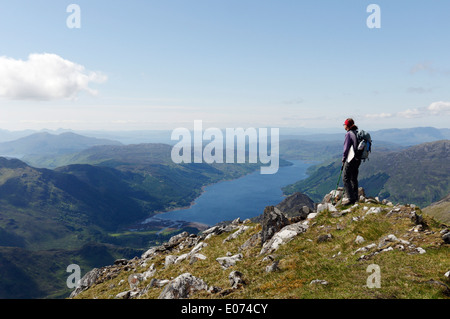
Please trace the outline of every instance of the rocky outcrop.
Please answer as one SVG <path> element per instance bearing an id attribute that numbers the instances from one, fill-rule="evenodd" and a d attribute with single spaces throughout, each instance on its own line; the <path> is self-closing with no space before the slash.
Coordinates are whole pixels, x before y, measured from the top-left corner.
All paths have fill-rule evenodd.
<path id="1" fill-rule="evenodd" d="M 237 231 L 236 231 L 223 240 L 223 243 L 225 243 L 232 240 L 237 238 L 238 237 L 247 230 L 251 228 L 248 226 L 239 226 Z"/>
<path id="2" fill-rule="evenodd" d="M 261 223 L 262 227 L 261 236 L 261 244 L 263 244 L 270 239 L 279 231 L 284 227 L 289 224 L 289 221 L 285 215 L 279 210 L 273 206 L 269 206 L 264 209 L 263 217 Z"/>
<path id="3" fill-rule="evenodd" d="M 202 280 L 194 276 L 189 273 L 184 273 L 168 283 L 162 292 L 157 299 L 183 299 L 188 298 L 191 294 L 201 290 L 208 290 L 208 285 Z"/>
<path id="4" fill-rule="evenodd" d="M 450 233 L 447 229 L 447 232 L 444 233 L 442 237 L 443 241 L 448 244 L 450 244 Z"/>
<path id="5" fill-rule="evenodd" d="M 367 260 L 376 255 L 382 253 L 397 250 L 408 252 L 410 254 L 422 254 L 426 253 L 425 249 L 418 247 L 410 242 L 406 240 L 397 238 L 394 234 L 390 234 L 383 237 L 379 240 L 378 244 L 374 243 L 369 244 L 363 247 L 357 249 L 353 254 L 355 255 L 359 253 L 369 253 L 367 254 L 362 254 L 357 260 Z"/>
<path id="6" fill-rule="evenodd" d="M 315 207 L 314 202 L 307 195 L 297 192 L 287 197 L 281 202 L 275 206 L 278 210 L 282 212 L 285 216 L 290 217 L 294 217 L 299 216 L 304 220 L 308 215 L 314 211 Z"/>
<path id="7" fill-rule="evenodd" d="M 218 263 L 222 266 L 223 269 L 226 269 L 235 265 L 236 265 L 236 262 L 242 260 L 243 256 L 242 254 L 235 254 L 237 255 L 222 257 L 220 257 L 216 259 Z"/>
<path id="8" fill-rule="evenodd" d="M 72 298 L 76 296 L 82 292 L 82 291 L 86 290 L 94 284 L 102 273 L 102 269 L 94 268 L 83 276 L 79 281 L 77 284 L 77 286 L 73 292 L 71 293 L 70 298 Z"/>
<path id="9" fill-rule="evenodd" d="M 286 243 L 290 241 L 295 237 L 301 233 L 305 232 L 308 228 L 308 226 L 302 222 L 297 222 L 297 223 L 285 226 L 278 232 L 268 241 L 264 243 L 262 248 L 260 252 L 260 255 L 270 254 L 271 253 L 278 249 L 281 245 Z"/>
<path id="10" fill-rule="evenodd" d="M 230 283 L 232 289 L 236 289 L 244 285 L 245 283 L 244 278 L 243 280 L 243 275 L 241 272 L 237 271 L 232 271 L 228 276 Z"/>

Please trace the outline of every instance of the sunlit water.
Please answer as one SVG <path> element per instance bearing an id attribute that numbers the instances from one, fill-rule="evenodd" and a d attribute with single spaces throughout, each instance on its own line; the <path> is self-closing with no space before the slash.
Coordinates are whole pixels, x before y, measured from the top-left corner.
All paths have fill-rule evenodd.
<path id="1" fill-rule="evenodd" d="M 253 173 L 234 180 L 221 182 L 206 187 L 202 195 L 196 199 L 194 204 L 190 208 L 182 209 L 164 213 L 158 215 L 159 218 L 174 220 L 182 220 L 192 222 L 197 222 L 209 225 L 214 225 L 221 221 L 232 220 L 238 217 L 242 220 L 260 215 L 266 206 L 275 205 L 282 201 L 284 198 L 281 188 L 307 177 L 306 170 L 312 164 L 299 161 L 290 160 L 295 165 L 284 167 L 280 167 L 276 174 L 268 175 L 260 174 L 259 170 Z"/>

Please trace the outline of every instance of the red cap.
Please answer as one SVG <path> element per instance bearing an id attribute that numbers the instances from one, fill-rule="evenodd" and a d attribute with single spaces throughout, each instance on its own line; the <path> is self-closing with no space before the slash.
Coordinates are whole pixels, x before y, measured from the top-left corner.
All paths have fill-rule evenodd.
<path id="1" fill-rule="evenodd" d="M 347 118 L 344 123 L 344 125 L 348 126 L 350 128 L 354 126 L 354 122 L 352 118 Z"/>

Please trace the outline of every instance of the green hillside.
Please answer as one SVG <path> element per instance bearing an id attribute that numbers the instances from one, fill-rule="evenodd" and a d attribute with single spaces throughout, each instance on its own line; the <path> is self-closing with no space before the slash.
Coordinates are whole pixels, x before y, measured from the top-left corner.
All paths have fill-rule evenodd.
<path id="1" fill-rule="evenodd" d="M 121 248 L 116 246 L 93 243 L 88 243 L 78 249 L 57 249 L 37 251 L 33 251 L 17 247 L 0 247 L 0 299 L 60 298 L 64 298 L 70 293 L 70 289 L 66 286 L 66 279 L 70 274 L 66 271 L 68 266 L 72 264 L 78 264 L 82 272 L 87 271 L 95 267 L 100 267 L 111 263 L 118 258 L 132 258 L 142 251 L 126 248 Z"/>
<path id="2" fill-rule="evenodd" d="M 0 295 L 10 298 L 41 298 L 51 296 L 64 296 L 67 292 L 65 267 L 72 263 L 97 267 L 113 262 L 115 258 L 123 258 L 128 251 L 135 251 L 145 246 L 159 243 L 182 231 L 198 231 L 198 225 L 183 224 L 178 230 L 166 225 L 151 224 L 142 230 L 130 232 L 128 229 L 157 212 L 187 206 L 201 193 L 202 187 L 223 180 L 237 178 L 258 168 L 259 164 L 189 164 L 175 165 L 170 159 L 170 146 L 161 144 L 143 144 L 130 146 L 104 146 L 91 149 L 79 156 L 89 162 L 84 164 L 73 164 L 54 169 L 34 168 L 17 159 L 0 158 L 0 274 Z M 53 273 L 42 275 L 43 269 L 55 269 Z M 101 253 L 87 253 L 96 251 L 99 246 Z M 85 246 L 90 243 L 97 243 L 93 246 Z M 11 287 L 12 283 L 17 283 L 16 287 Z"/>
<path id="3" fill-rule="evenodd" d="M 116 232 L 138 221 L 151 216 L 157 212 L 188 206 L 201 194 L 202 187 L 222 180 L 236 178 L 253 171 L 259 166 L 255 164 L 188 164 L 176 165 L 170 161 L 170 146 L 161 144 L 144 144 L 129 146 L 104 146 L 91 149 L 79 156 L 87 159 L 91 164 L 76 164 L 60 167 L 53 170 L 35 168 L 15 159 L 0 158 L 0 244 L 35 249 L 43 249 L 67 247 L 77 247 L 88 240 L 100 240 L 106 232 Z"/>
<path id="4" fill-rule="evenodd" d="M 370 160 L 361 164 L 359 176 L 359 182 L 369 196 L 378 196 L 382 199 L 387 199 L 394 202 L 411 203 L 424 207 L 446 196 L 450 190 L 450 161 L 450 140 L 445 140 L 417 145 L 400 151 L 379 152 L 375 150 L 370 156 Z M 284 194 L 291 194 L 295 192 L 301 192 L 306 194 L 316 201 L 320 201 L 329 189 L 335 189 L 341 167 L 340 156 L 327 163 L 318 165 L 308 178 L 283 188 Z"/>
<path id="5" fill-rule="evenodd" d="M 450 194 L 444 198 L 428 206 L 423 209 L 423 212 L 446 224 L 450 224 Z"/>

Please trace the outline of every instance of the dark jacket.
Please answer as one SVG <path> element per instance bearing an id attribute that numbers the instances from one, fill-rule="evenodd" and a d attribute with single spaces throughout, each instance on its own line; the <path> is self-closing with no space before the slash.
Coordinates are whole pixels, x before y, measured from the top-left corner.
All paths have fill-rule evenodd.
<path id="1" fill-rule="evenodd" d="M 358 148 L 357 142 L 357 138 L 356 136 L 358 127 L 354 126 L 346 133 L 344 142 L 343 153 L 342 162 L 345 162 L 349 153 L 350 148 L 353 144 L 355 154 L 356 156 L 357 146 Z"/>

